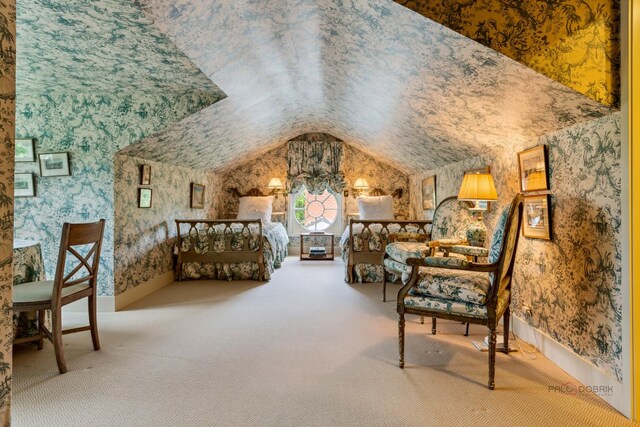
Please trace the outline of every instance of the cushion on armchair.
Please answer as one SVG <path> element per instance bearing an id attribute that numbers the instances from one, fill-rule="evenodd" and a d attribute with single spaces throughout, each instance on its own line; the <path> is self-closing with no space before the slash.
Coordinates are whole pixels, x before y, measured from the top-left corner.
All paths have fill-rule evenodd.
<path id="1" fill-rule="evenodd" d="M 425 258 L 425 264 L 431 267 L 457 267 L 463 269 L 468 268 L 470 262 L 465 258 L 455 257 L 435 256 Z"/>
<path id="2" fill-rule="evenodd" d="M 472 256 L 487 257 L 489 253 L 489 250 L 483 247 L 469 246 L 455 245 L 450 248 L 450 252 L 465 255 Z"/>
<path id="3" fill-rule="evenodd" d="M 444 299 L 433 297 L 423 296 L 416 293 L 414 287 L 406 296 L 404 300 L 405 307 L 425 308 L 431 310 L 439 311 L 443 313 L 459 314 L 471 317 L 480 318 L 487 318 L 487 306 L 483 305 L 460 301 Z M 505 289 L 498 297 L 498 313 L 503 312 L 509 301 L 510 291 Z"/>
<path id="4" fill-rule="evenodd" d="M 462 270 L 450 270 L 438 268 L 420 267 L 417 285 L 410 291 L 415 295 L 439 298 L 439 299 L 457 301 L 465 303 L 485 304 L 490 286 L 490 277 L 488 273 L 466 271 Z"/>
<path id="5" fill-rule="evenodd" d="M 430 249 L 427 243 L 419 242 L 394 242 L 386 245 L 385 250 L 386 254 L 391 258 L 395 260 L 406 264 L 407 259 L 412 258 L 423 258 L 430 254 Z"/>

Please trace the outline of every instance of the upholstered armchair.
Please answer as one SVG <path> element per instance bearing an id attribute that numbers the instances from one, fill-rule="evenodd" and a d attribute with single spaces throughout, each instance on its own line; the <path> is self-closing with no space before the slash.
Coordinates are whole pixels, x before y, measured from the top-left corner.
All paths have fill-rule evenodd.
<path id="1" fill-rule="evenodd" d="M 509 324 L 512 274 L 523 215 L 523 197 L 519 195 L 504 209 L 494 231 L 486 263 L 480 263 L 457 257 L 429 257 L 411 258 L 406 261 L 412 267 L 410 277 L 406 285 L 398 292 L 397 309 L 399 316 L 399 367 L 404 368 L 405 314 L 440 318 L 483 325 L 489 329 L 489 373 L 488 388 L 494 389 L 496 341 L 496 331 L 500 318 L 504 316 L 504 348 L 500 350 L 508 353 Z"/>
<path id="2" fill-rule="evenodd" d="M 385 247 L 385 253 L 383 264 L 385 271 L 400 279 L 405 285 L 411 273 L 411 267 L 407 263 L 407 259 L 424 257 L 429 255 L 434 256 L 442 249 L 441 245 L 447 244 L 445 255 L 460 253 L 459 255 L 450 255 L 466 258 L 462 251 L 463 246 L 448 247 L 452 245 L 465 242 L 467 229 L 473 220 L 473 217 L 466 202 L 461 202 L 455 197 L 449 197 L 442 201 L 435 209 L 430 235 L 426 235 L 427 238 L 403 238 L 392 241 Z M 386 301 L 386 287 L 387 283 L 385 274 L 383 280 L 383 301 Z"/>

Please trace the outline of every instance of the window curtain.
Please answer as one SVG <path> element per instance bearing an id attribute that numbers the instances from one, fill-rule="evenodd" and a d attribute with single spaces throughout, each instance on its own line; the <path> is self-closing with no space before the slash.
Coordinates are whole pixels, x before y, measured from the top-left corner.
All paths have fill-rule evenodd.
<path id="1" fill-rule="evenodd" d="M 345 177 L 342 170 L 343 142 L 325 134 L 305 134 L 288 141 L 288 159 L 287 192 L 299 192 L 304 185 L 311 194 L 320 194 L 326 190 L 330 190 L 336 193 L 341 193 L 346 187 Z"/>

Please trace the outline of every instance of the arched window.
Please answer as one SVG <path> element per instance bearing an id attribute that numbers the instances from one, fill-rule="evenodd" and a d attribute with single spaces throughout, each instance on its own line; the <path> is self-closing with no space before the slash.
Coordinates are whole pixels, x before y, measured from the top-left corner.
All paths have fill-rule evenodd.
<path id="1" fill-rule="evenodd" d="M 293 218 L 292 225 L 292 232 L 303 231 L 320 232 L 324 231 L 328 232 L 335 231 L 339 232 L 341 213 L 341 196 L 327 190 L 322 193 L 317 195 L 311 194 L 304 188 L 299 193 L 291 195 L 291 210 Z"/>

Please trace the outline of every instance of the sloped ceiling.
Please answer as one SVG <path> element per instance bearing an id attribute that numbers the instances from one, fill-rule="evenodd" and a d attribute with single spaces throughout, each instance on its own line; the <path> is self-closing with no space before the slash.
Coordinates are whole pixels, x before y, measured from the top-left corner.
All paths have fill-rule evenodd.
<path id="1" fill-rule="evenodd" d="M 368 153 L 383 157 L 409 172 L 433 168 L 493 150 L 502 150 L 515 143 L 607 113 L 609 109 L 561 85 L 498 53 L 425 18 L 389 0 L 315 0 L 276 1 L 236 0 L 140 0 L 143 10 L 168 37 L 207 75 L 229 95 L 227 99 L 191 116 L 165 132 L 126 149 L 127 154 L 214 171 L 276 146 L 294 136 L 306 132 L 324 132 L 332 134 Z"/>
<path id="2" fill-rule="evenodd" d="M 17 96 L 28 94 L 42 94 L 51 91 L 69 93 L 111 94 L 123 92 L 141 94 L 196 93 L 214 94 L 212 99 L 217 100 L 224 98 L 225 94 L 155 27 L 149 19 L 129 0 L 101 0 L 97 1 L 75 0 L 19 0 L 17 4 Z"/>

